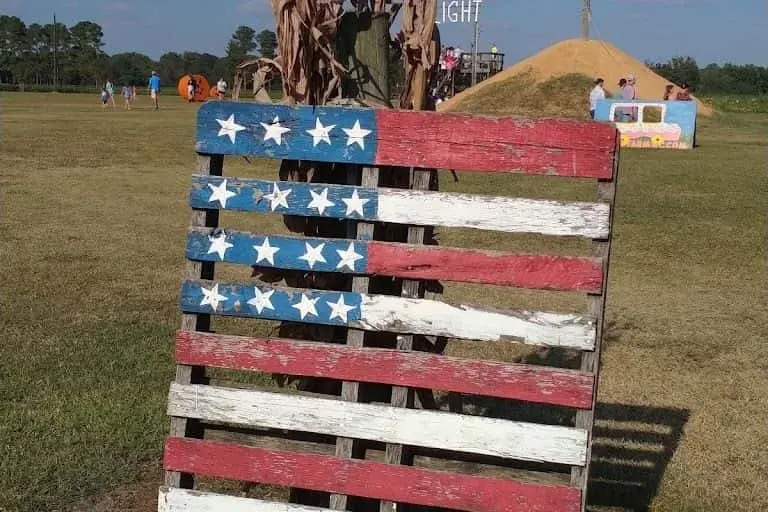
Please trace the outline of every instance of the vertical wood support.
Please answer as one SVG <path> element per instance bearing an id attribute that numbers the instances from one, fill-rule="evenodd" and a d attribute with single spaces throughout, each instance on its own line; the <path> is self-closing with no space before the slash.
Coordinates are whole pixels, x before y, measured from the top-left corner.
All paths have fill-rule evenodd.
<path id="1" fill-rule="evenodd" d="M 590 410 L 581 410 L 576 413 L 575 427 L 586 429 L 589 435 L 585 467 L 572 467 L 571 478 L 571 485 L 580 488 L 582 492 L 582 500 L 581 509 L 586 510 L 587 491 L 593 438 L 592 431 L 594 424 L 594 413 L 597 401 L 600 366 L 600 358 L 602 347 L 608 280 L 608 271 L 613 228 L 620 147 L 619 137 L 617 133 L 613 166 L 613 174 L 611 180 L 598 180 L 597 189 L 597 201 L 610 204 L 609 225 L 608 239 L 596 239 L 591 242 L 591 256 L 601 260 L 603 276 L 601 292 L 597 294 L 587 294 L 588 313 L 596 318 L 596 337 L 594 351 L 583 353 L 580 368 L 583 371 L 594 375 L 594 382 L 592 406 Z"/>
<path id="2" fill-rule="evenodd" d="M 349 438 L 338 438 L 336 445 L 336 457 L 352 458 L 356 450 L 356 440 Z M 342 385 L 341 398 L 346 401 L 357 402 L 359 398 L 359 382 L 353 381 L 344 381 Z M 361 186 L 374 188 L 378 186 L 379 178 L 379 169 L 372 167 L 364 167 L 362 171 Z M 374 223 L 366 222 L 357 222 L 355 237 L 359 240 L 373 240 Z M 359 348 L 364 346 L 364 331 L 355 329 L 348 329 L 346 344 L 352 347 Z M 366 275 L 352 278 L 352 292 L 368 293 L 370 280 Z M 334 510 L 345 510 L 347 506 L 347 495 L 332 494 L 330 498 L 330 508 Z M 348 184 L 355 184 L 356 169 L 349 169 L 348 174 Z"/>
<path id="3" fill-rule="evenodd" d="M 171 417 L 169 436 L 180 437 L 200 437 L 201 433 L 196 420 L 180 417 Z M 223 155 L 209 155 L 199 154 L 197 162 L 197 173 L 215 176 L 223 176 Z M 202 262 L 186 260 L 184 275 L 184 279 L 214 279 L 214 262 Z M 210 331 L 211 323 L 211 314 L 181 314 L 181 331 Z M 204 378 L 205 368 L 185 365 L 176 365 L 176 371 L 175 382 L 181 384 L 200 383 Z M 194 210 L 191 215 L 190 227 L 198 227 L 217 228 L 219 224 L 219 210 Z M 165 485 L 173 487 L 192 489 L 194 485 L 194 475 L 172 471 L 165 471 Z"/>
<path id="4" fill-rule="evenodd" d="M 391 403 L 392 407 L 413 407 L 413 389 L 394 385 L 392 389 Z M 385 463 L 398 465 L 406 463 L 407 457 L 403 445 L 399 444 L 386 444 Z M 429 170 L 414 169 L 411 189 L 416 190 L 428 190 L 432 176 L 433 171 Z M 424 296 L 424 282 L 416 280 L 404 280 L 402 287 L 402 296 L 408 298 L 420 298 Z M 408 244 L 423 244 L 425 239 L 425 228 L 421 226 L 409 226 L 407 240 Z M 413 347 L 413 335 L 399 335 L 397 339 L 397 350 L 411 351 Z M 380 505 L 380 512 L 395 512 L 397 507 L 394 502 L 382 501 Z"/>

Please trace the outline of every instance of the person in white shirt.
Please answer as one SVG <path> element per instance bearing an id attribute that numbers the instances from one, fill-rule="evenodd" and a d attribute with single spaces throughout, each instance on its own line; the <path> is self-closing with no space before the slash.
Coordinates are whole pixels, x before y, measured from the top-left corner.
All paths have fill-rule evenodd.
<path id="1" fill-rule="evenodd" d="M 602 78 L 597 78 L 594 83 L 595 84 L 589 95 L 590 109 L 590 116 L 593 120 L 595 116 L 595 112 L 598 100 L 605 99 L 606 97 L 606 93 L 603 87 L 604 81 Z"/>
<path id="2" fill-rule="evenodd" d="M 227 91 L 227 84 L 223 77 L 217 82 L 217 91 L 218 99 L 221 100 L 223 99 Z"/>

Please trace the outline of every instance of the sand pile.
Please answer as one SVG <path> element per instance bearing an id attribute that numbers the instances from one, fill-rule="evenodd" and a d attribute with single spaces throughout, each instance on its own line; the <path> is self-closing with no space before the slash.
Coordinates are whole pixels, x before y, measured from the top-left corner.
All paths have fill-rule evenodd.
<path id="1" fill-rule="evenodd" d="M 462 104 L 491 86 L 523 75 L 534 78 L 536 82 L 547 82 L 558 76 L 578 74 L 605 78 L 605 88 L 613 94 L 618 90 L 617 82 L 620 78 L 632 74 L 636 80 L 636 92 L 638 99 L 658 100 L 662 99 L 667 80 L 646 67 L 644 63 L 630 56 L 606 41 L 596 40 L 571 39 L 557 43 L 517 63 L 492 77 L 440 104 L 438 110 L 462 110 Z M 707 116 L 712 114 L 712 108 L 696 99 L 698 106 L 698 113 Z"/>

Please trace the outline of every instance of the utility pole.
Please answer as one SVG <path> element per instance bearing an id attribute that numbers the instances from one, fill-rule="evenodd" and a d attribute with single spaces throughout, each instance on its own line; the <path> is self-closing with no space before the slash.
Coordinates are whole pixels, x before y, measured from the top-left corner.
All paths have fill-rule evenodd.
<path id="1" fill-rule="evenodd" d="M 591 14 L 591 0 L 583 0 L 582 19 L 582 39 L 589 39 L 589 29 Z"/>
<path id="2" fill-rule="evenodd" d="M 471 84 L 472 86 L 476 85 L 477 81 L 478 54 L 479 34 L 479 23 L 476 17 L 474 24 L 474 30 L 472 64 Z"/>
<path id="3" fill-rule="evenodd" d="M 57 91 L 58 76 L 57 61 L 57 48 L 56 35 L 57 29 L 55 11 L 53 14 L 53 68 L 53 85 L 54 91 Z"/>

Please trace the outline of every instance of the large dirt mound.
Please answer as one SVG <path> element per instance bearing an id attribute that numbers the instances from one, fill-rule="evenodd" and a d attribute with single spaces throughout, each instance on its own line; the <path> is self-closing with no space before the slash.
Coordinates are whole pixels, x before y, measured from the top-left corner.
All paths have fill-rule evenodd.
<path id="1" fill-rule="evenodd" d="M 598 76 L 605 79 L 605 87 L 613 94 L 619 90 L 617 84 L 620 78 L 632 74 L 636 79 L 636 94 L 639 99 L 661 100 L 668 81 L 652 71 L 642 62 L 630 56 L 606 41 L 596 40 L 573 39 L 557 43 L 528 58 L 521 61 L 492 77 L 440 104 L 438 110 L 465 110 L 463 103 L 470 101 L 477 104 L 489 88 L 515 78 L 526 77 L 526 81 L 532 80 L 536 83 L 547 83 L 560 76 L 567 75 L 585 75 L 593 78 Z M 697 99 L 699 113 L 705 116 L 711 115 L 713 110 Z M 586 97 L 582 95 L 579 101 L 586 102 Z M 584 93 L 579 91 L 572 91 L 573 95 Z"/>

